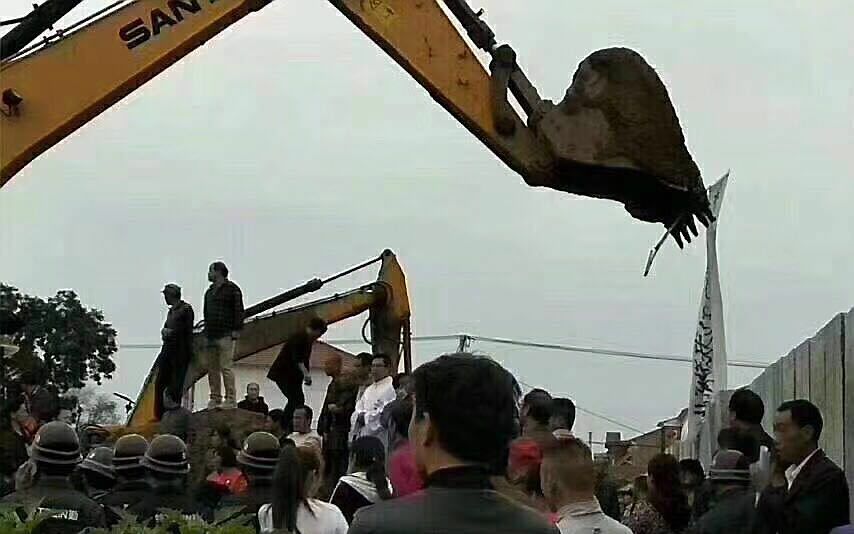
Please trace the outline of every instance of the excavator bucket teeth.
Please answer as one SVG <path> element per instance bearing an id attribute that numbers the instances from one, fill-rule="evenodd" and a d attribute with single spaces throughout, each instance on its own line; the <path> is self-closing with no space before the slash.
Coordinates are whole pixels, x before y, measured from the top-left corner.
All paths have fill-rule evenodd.
<path id="1" fill-rule="evenodd" d="M 655 71 L 637 52 L 624 48 L 610 48 L 595 52 L 582 61 L 563 100 L 558 105 L 550 104 L 532 116 L 531 126 L 554 157 L 552 183 L 543 185 L 577 194 L 621 201 L 632 216 L 648 222 L 660 222 L 673 229 L 673 233 L 687 238 L 695 216 L 706 226 L 712 219 L 699 169 L 688 152 L 678 118 L 663 83 Z"/>

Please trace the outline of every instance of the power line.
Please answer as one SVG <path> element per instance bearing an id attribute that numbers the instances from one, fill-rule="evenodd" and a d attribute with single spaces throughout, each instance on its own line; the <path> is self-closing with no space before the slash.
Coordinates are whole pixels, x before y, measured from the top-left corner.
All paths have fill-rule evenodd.
<path id="1" fill-rule="evenodd" d="M 621 422 L 608 416 L 583 408 L 576 403 L 576 409 L 591 416 L 598 418 L 639 434 L 644 434 L 645 432 L 632 426 Z M 523 381 L 517 377 L 517 381 L 521 384 L 530 389 L 534 389 L 535 386 Z"/>
<path id="2" fill-rule="evenodd" d="M 465 338 L 470 340 L 530 348 L 601 355 L 605 356 L 685 363 L 693 363 L 692 357 L 674 355 L 646 353 L 591 347 L 584 347 L 568 345 L 537 342 L 464 334 L 450 334 L 448 335 L 424 336 L 413 336 L 412 341 L 419 342 L 459 340 Z M 767 368 L 770 364 L 754 361 L 747 361 L 731 360 L 727 362 L 728 366 L 761 369 Z M 366 343 L 361 339 L 340 339 L 325 341 L 332 345 L 362 345 Z M 161 345 L 157 344 L 123 344 L 118 347 L 124 349 L 159 349 Z"/>
<path id="3" fill-rule="evenodd" d="M 693 358 L 683 356 L 671 355 L 642 353 L 629 351 L 621 351 L 617 350 L 544 343 L 478 336 L 467 336 L 472 340 L 517 346 L 550 350 L 558 350 L 562 351 L 641 359 L 667 361 L 673 361 L 683 363 L 693 363 Z M 770 364 L 751 361 L 728 361 L 728 366 L 766 369 Z"/>

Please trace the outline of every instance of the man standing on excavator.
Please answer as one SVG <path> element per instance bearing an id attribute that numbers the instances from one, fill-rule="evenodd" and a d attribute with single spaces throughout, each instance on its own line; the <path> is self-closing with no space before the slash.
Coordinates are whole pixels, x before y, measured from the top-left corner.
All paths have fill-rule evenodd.
<path id="1" fill-rule="evenodd" d="M 313 345 L 327 330 L 327 323 L 319 317 L 312 317 L 304 329 L 290 337 L 283 345 L 278 356 L 269 369 L 267 376 L 271 381 L 275 382 L 288 401 L 284 410 L 282 424 L 286 431 L 286 435 L 293 431 L 293 414 L 297 408 L 305 405 L 305 398 L 302 385 L 311 386 L 312 382 L 310 371 L 310 357 Z"/>
<path id="2" fill-rule="evenodd" d="M 228 278 L 228 269 L 223 262 L 217 261 L 210 265 L 208 277 L 211 284 L 204 296 L 204 331 L 208 344 L 208 377 L 210 389 L 210 400 L 207 408 L 236 408 L 235 380 L 232 367 L 237 341 L 243 326 L 244 307 L 242 293 L 239 287 Z M 225 390 L 225 402 L 222 401 L 222 385 Z"/>
<path id="3" fill-rule="evenodd" d="M 163 344 L 159 359 L 159 370 L 156 382 L 156 390 L 155 405 L 158 418 L 162 418 L 163 412 L 180 406 L 184 391 L 183 387 L 187 369 L 193 354 L 193 335 L 194 313 L 192 307 L 181 298 L 181 288 L 175 284 L 167 284 L 162 291 L 166 303 L 169 307 L 167 317 L 161 332 Z"/>

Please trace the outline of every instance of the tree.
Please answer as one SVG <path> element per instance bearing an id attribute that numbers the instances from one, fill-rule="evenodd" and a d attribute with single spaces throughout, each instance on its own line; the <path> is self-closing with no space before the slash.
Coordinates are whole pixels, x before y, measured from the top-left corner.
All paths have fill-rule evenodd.
<path id="1" fill-rule="evenodd" d="M 80 412 L 79 421 L 83 424 L 112 425 L 118 424 L 120 420 L 117 403 L 113 400 L 111 396 L 90 386 L 86 387 L 73 393 L 75 399 Z"/>
<path id="2" fill-rule="evenodd" d="M 16 288 L 0 283 L 0 298 L 23 322 L 23 326 L 13 337 L 14 343 L 20 346 L 20 351 L 8 361 L 13 374 L 40 367 L 46 372 L 47 383 L 53 385 L 61 394 L 69 389 L 82 387 L 90 380 L 100 385 L 103 379 L 109 379 L 116 368 L 112 358 L 117 350 L 115 340 L 116 332 L 100 310 L 84 307 L 74 291 L 62 290 L 46 300 L 20 293 Z"/>

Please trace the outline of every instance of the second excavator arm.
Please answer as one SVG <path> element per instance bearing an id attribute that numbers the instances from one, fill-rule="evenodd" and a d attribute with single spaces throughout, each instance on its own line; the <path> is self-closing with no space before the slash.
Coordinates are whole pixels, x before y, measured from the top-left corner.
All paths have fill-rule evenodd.
<path id="1" fill-rule="evenodd" d="M 234 357 L 236 362 L 265 351 L 277 352 L 286 340 L 304 328 L 312 317 L 323 318 L 329 325 L 369 312 L 370 340 L 374 353 L 382 353 L 392 355 L 395 370 L 399 364 L 399 355 L 403 355 L 404 371 L 411 371 L 410 343 L 409 338 L 410 307 L 405 275 L 395 255 L 387 249 L 381 254 L 379 272 L 376 281 L 348 291 L 279 311 L 270 311 L 271 307 L 281 304 L 283 296 L 295 293 L 287 292 L 248 309 L 255 309 L 256 316 L 246 318 Z M 155 383 L 159 369 L 156 361 L 141 389 L 139 396 L 128 420 L 128 426 L 139 428 L 155 423 Z M 206 362 L 207 344 L 200 330 L 194 337 L 195 354 L 185 381 L 185 389 L 189 389 L 207 373 Z"/>

